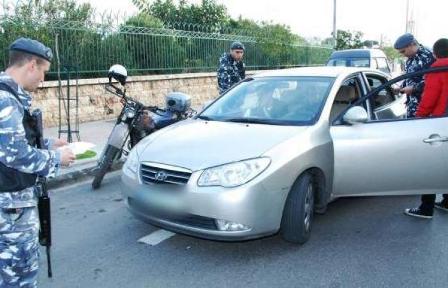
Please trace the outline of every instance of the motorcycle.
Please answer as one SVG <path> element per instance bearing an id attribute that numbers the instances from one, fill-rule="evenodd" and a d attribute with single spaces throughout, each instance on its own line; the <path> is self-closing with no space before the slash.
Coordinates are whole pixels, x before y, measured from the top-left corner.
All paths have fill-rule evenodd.
<path id="1" fill-rule="evenodd" d="M 191 106 L 191 96 L 180 92 L 173 92 L 168 94 L 165 98 L 165 103 L 166 107 L 162 109 L 156 106 L 146 106 L 134 99 L 126 95 L 126 88 L 127 70 L 121 65 L 115 64 L 109 70 L 108 75 L 109 81 L 105 86 L 105 90 L 121 98 L 120 101 L 123 105 L 122 109 L 110 134 L 106 145 L 98 161 L 98 164 L 95 170 L 92 185 L 92 189 L 98 189 L 101 185 L 103 178 L 114 162 L 120 159 L 122 154 L 127 155 L 130 150 L 141 140 L 155 131 L 177 122 L 193 116 L 197 113 Z M 112 81 L 112 79 L 117 80 L 123 88 L 117 87 Z"/>

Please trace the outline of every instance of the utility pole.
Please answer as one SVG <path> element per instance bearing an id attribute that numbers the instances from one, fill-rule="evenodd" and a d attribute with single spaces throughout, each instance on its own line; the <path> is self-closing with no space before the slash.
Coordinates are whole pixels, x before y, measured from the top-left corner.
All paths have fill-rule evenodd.
<path id="1" fill-rule="evenodd" d="M 415 28 L 414 11 L 414 5 L 413 1 L 407 0 L 406 11 L 406 33 L 410 33 L 414 34 L 415 32 Z"/>
<path id="2" fill-rule="evenodd" d="M 409 21 L 409 0 L 407 0 L 406 9 L 406 20 L 405 33 L 408 33 L 409 31 L 409 25 L 408 27 Z"/>
<path id="3" fill-rule="evenodd" d="M 336 46 L 337 33 L 336 28 L 336 0 L 334 0 L 333 22 L 333 48 L 337 47 Z"/>

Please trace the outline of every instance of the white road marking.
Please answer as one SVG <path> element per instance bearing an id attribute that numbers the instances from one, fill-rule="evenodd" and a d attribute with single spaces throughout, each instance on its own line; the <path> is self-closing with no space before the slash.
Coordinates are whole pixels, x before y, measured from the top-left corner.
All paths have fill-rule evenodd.
<path id="1" fill-rule="evenodd" d="M 150 234 L 139 239 L 138 242 L 150 245 L 150 246 L 154 246 L 162 242 L 163 241 L 168 239 L 177 234 L 175 233 L 160 229 Z"/>

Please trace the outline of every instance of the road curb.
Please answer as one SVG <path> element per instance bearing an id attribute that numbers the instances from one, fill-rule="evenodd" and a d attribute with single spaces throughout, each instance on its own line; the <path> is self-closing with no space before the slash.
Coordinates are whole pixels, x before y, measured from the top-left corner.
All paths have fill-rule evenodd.
<path id="1" fill-rule="evenodd" d="M 48 180 L 47 183 L 48 188 L 51 189 L 59 188 L 65 185 L 69 185 L 89 178 L 93 179 L 95 170 L 97 166 L 97 160 L 95 159 L 80 163 L 75 167 L 67 168 L 67 171 L 63 171 L 61 174 L 54 178 Z M 109 171 L 113 171 L 120 170 L 124 162 L 123 160 L 119 160 L 113 164 Z"/>

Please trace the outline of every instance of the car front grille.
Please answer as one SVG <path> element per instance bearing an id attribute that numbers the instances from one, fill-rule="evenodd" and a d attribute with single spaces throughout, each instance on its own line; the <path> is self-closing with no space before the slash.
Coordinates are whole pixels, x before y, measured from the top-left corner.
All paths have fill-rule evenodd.
<path id="1" fill-rule="evenodd" d="M 148 184 L 172 184 L 183 185 L 187 183 L 192 173 L 192 172 L 184 168 L 183 168 L 156 163 L 142 163 L 140 168 L 141 174 L 141 179 L 143 183 Z"/>
<path id="2" fill-rule="evenodd" d="M 187 226 L 197 228 L 212 230 L 218 230 L 216 224 L 215 219 L 197 215 L 184 213 L 182 214 L 176 214 L 168 213 L 154 207 L 143 205 L 136 201 L 132 198 L 128 198 L 128 205 L 138 212 L 155 219 L 167 221 L 173 223 Z"/>

